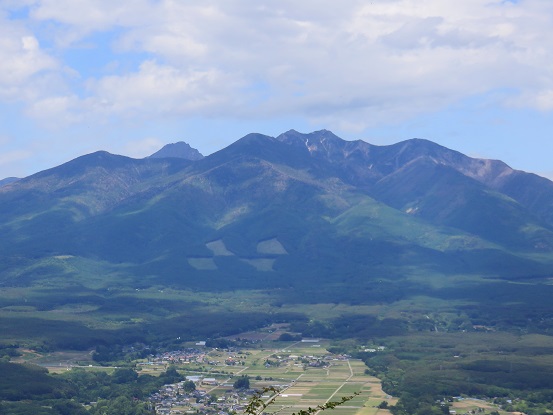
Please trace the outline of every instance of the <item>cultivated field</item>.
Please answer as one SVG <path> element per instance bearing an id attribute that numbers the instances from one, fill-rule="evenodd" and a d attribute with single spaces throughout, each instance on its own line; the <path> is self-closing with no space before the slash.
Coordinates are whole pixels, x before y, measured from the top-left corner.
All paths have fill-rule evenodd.
<path id="1" fill-rule="evenodd" d="M 388 411 L 376 408 L 384 399 L 391 404 L 395 404 L 395 399 L 386 395 L 381 388 L 379 379 L 364 374 L 366 367 L 362 361 L 339 356 L 333 356 L 328 353 L 323 342 L 309 343 L 297 342 L 295 343 L 266 343 L 272 347 L 242 350 L 237 360 L 241 363 L 237 366 L 225 367 L 224 374 L 220 373 L 225 360 L 229 358 L 229 352 L 214 350 L 208 353 L 208 358 L 215 363 L 204 373 L 213 373 L 209 376 L 217 378 L 219 385 L 202 387 L 210 393 L 219 397 L 232 388 L 233 377 L 240 375 L 249 375 L 251 388 L 259 389 L 269 386 L 275 386 L 282 391 L 268 411 L 285 415 L 332 401 L 361 392 L 358 396 L 332 411 L 333 415 L 363 415 L 388 414 Z M 185 365 L 179 367 L 186 371 L 202 369 L 206 370 L 205 366 Z M 275 344 L 284 346 L 278 350 L 274 348 Z"/>

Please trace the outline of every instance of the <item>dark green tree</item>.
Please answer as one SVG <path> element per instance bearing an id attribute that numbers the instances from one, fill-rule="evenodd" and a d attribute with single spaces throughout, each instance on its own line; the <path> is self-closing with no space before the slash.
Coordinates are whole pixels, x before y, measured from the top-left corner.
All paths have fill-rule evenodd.
<path id="1" fill-rule="evenodd" d="M 170 366 L 166 371 L 159 376 L 160 381 L 161 381 L 165 384 L 176 383 L 181 381 L 185 379 L 184 378 L 177 370 L 174 366 Z"/>
<path id="2" fill-rule="evenodd" d="M 234 381 L 233 388 L 238 389 L 249 389 L 250 386 L 249 377 L 245 375 L 241 375 L 235 382 Z"/>
<path id="3" fill-rule="evenodd" d="M 196 390 L 196 386 L 194 382 L 190 380 L 188 380 L 183 383 L 183 390 L 188 393 Z"/>
<path id="4" fill-rule="evenodd" d="M 386 401 L 382 401 L 377 407 L 377 408 L 382 409 L 387 409 L 388 407 L 388 402 Z"/>
<path id="5" fill-rule="evenodd" d="M 138 377 L 137 373 L 132 369 L 128 368 L 121 368 L 115 370 L 112 375 L 112 379 L 114 383 L 122 384 L 125 383 L 130 383 L 135 381 Z"/>

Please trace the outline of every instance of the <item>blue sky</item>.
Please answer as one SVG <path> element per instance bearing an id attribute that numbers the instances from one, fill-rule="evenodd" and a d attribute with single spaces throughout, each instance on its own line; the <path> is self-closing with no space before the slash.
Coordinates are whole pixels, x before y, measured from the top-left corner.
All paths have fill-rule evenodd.
<path id="1" fill-rule="evenodd" d="M 304 132 L 327 128 L 346 140 L 360 139 L 383 146 L 414 137 L 425 138 L 475 157 L 501 159 L 515 168 L 553 177 L 553 33 L 553 3 L 549 0 L 450 0 L 342 0 L 338 1 L 244 0 L 127 0 L 121 3 L 104 0 L 0 0 L 0 178 L 11 176 L 23 177 L 99 149 L 134 157 L 145 157 L 169 142 L 184 141 L 208 155 L 252 131 L 275 136 L 292 128 Z"/>

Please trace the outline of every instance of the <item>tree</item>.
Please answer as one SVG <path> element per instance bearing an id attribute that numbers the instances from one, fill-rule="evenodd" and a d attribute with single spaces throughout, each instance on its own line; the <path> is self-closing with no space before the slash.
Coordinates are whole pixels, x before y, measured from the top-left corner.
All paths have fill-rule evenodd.
<path id="1" fill-rule="evenodd" d="M 113 382 L 118 384 L 129 383 L 134 382 L 138 377 L 137 373 L 132 369 L 128 368 L 119 368 L 114 371 L 112 375 Z"/>
<path id="2" fill-rule="evenodd" d="M 151 414 L 143 403 L 134 401 L 124 396 L 121 396 L 111 400 L 102 400 L 98 401 L 97 405 L 91 408 L 90 413 L 93 415 L 147 415 Z"/>
<path id="3" fill-rule="evenodd" d="M 242 375 L 234 382 L 233 387 L 235 389 L 249 389 L 250 385 L 249 378 L 247 375 Z"/>
<path id="4" fill-rule="evenodd" d="M 184 392 L 190 393 L 196 390 L 196 386 L 194 382 L 190 380 L 186 380 L 188 381 L 183 382 L 183 388 Z"/>
<path id="5" fill-rule="evenodd" d="M 168 384 L 180 382 L 180 381 L 184 380 L 184 376 L 180 374 L 174 366 L 170 366 L 165 372 L 160 374 L 159 378 L 164 384 Z"/>
<path id="6" fill-rule="evenodd" d="M 377 407 L 377 408 L 382 409 L 387 409 L 388 407 L 388 402 L 386 401 L 382 401 Z"/>
<path id="7" fill-rule="evenodd" d="M 51 407 L 56 410 L 60 415 L 87 415 L 88 411 L 80 404 L 77 403 L 70 400 L 60 400 L 55 402 Z M 2 414 L 1 409 L 0 414 Z"/>

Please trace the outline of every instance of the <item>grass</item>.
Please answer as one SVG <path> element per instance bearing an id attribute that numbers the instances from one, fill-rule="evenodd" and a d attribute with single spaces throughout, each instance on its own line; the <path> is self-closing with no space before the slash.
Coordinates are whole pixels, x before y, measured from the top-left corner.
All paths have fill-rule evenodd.
<path id="1" fill-rule="evenodd" d="M 463 234 L 457 229 L 453 230 L 446 227 L 434 226 L 425 221 L 417 219 L 367 197 L 364 197 L 362 201 L 357 201 L 354 206 L 332 220 L 333 224 L 337 225 L 339 232 L 350 235 L 354 234 L 360 237 L 391 239 L 397 239 L 416 243 L 426 247 L 443 251 L 462 248 L 492 248 L 496 246 L 470 234 Z"/>

